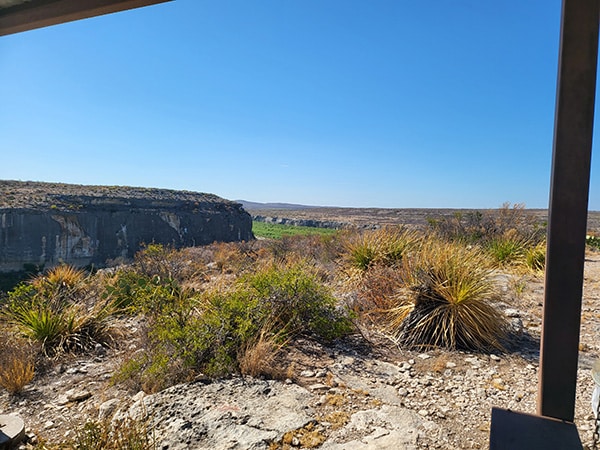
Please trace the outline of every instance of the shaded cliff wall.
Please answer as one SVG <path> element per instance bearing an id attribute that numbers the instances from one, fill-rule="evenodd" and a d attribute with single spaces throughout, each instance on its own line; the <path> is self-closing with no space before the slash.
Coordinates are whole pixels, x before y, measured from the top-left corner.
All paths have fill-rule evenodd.
<path id="1" fill-rule="evenodd" d="M 0 272 L 22 270 L 25 264 L 51 266 L 64 262 L 80 267 L 90 264 L 102 265 L 109 259 L 120 257 L 131 258 L 142 244 L 154 242 L 178 247 L 204 245 L 217 241 L 229 242 L 253 239 L 251 216 L 238 204 L 230 202 L 201 204 L 152 201 L 148 202 L 127 200 L 83 201 L 79 198 L 73 211 L 22 209 L 0 209 Z"/>

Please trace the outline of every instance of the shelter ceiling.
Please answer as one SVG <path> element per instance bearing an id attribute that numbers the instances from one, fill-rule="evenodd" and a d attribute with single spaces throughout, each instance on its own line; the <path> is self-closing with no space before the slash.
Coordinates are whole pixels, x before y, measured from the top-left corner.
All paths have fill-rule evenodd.
<path id="1" fill-rule="evenodd" d="M 67 22 L 155 4 L 172 0 L 0 0 L 0 36 Z"/>

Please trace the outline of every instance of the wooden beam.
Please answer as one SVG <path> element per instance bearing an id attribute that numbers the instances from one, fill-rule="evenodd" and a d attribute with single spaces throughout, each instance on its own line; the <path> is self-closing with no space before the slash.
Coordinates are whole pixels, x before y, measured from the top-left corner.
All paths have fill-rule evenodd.
<path id="1" fill-rule="evenodd" d="M 538 397 L 538 411 L 540 415 L 572 422 L 574 418 L 583 277 L 594 111 L 598 48 L 599 0 L 563 0 L 561 26 L 558 81 L 555 120 L 548 230 L 546 270 Z"/>
<path id="2" fill-rule="evenodd" d="M 0 36 L 6 35 L 58 24 L 126 10 L 164 2 L 172 0 L 33 0 L 22 4 L 0 10 Z"/>

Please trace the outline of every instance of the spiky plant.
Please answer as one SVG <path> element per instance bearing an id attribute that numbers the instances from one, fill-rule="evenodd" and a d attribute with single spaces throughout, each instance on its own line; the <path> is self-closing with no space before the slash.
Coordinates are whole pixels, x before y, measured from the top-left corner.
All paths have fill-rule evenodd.
<path id="1" fill-rule="evenodd" d="M 92 347 L 96 342 L 106 342 L 110 337 L 110 319 L 115 309 L 108 300 L 95 300 L 92 286 L 83 282 L 88 279 L 69 278 L 44 276 L 36 278 L 29 283 L 20 285 L 8 293 L 8 298 L 0 313 L 0 318 L 16 328 L 24 336 L 41 344 L 42 351 L 48 355 L 54 355 L 63 351 L 82 350 Z"/>
<path id="2" fill-rule="evenodd" d="M 493 349 L 502 350 L 507 334 L 508 326 L 503 314 L 491 306 L 490 301 L 497 297 L 497 287 L 489 258 L 477 247 L 469 247 L 457 242 L 444 242 L 432 239 L 421 247 L 419 252 L 406 259 L 403 268 L 404 277 L 411 289 L 410 295 L 401 296 L 398 300 L 398 305 L 389 311 L 390 331 L 399 342 L 409 347 L 441 347 L 450 349 L 485 350 Z"/>
<path id="3" fill-rule="evenodd" d="M 495 238 L 488 242 L 486 246 L 488 252 L 496 262 L 502 265 L 518 264 L 524 260 L 527 247 L 526 243 L 519 239 L 507 237 L 498 237 L 500 238 Z"/>
<path id="4" fill-rule="evenodd" d="M 407 251 L 419 241 L 419 236 L 417 231 L 402 227 L 386 227 L 378 229 L 367 231 L 350 236 L 345 243 L 345 254 L 344 259 L 347 266 L 362 273 L 366 272 L 370 268 L 376 265 L 393 266 L 399 264 Z"/>
<path id="5" fill-rule="evenodd" d="M 545 242 L 544 242 L 532 247 L 526 249 L 525 256 L 525 263 L 528 268 L 534 271 L 542 271 L 545 269 L 546 251 L 546 246 Z"/>
<path id="6" fill-rule="evenodd" d="M 66 264 L 61 264 L 49 270 L 45 273 L 37 276 L 32 280 L 31 284 L 38 292 L 42 292 L 47 296 L 66 298 L 71 296 L 81 289 L 86 275 L 84 271 Z"/>

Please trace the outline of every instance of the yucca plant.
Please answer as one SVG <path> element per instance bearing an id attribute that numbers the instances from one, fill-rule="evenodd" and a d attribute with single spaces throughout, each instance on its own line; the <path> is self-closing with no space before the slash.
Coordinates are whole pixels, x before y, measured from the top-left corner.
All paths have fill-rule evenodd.
<path id="1" fill-rule="evenodd" d="M 487 256 L 477 247 L 469 247 L 457 242 L 444 242 L 433 239 L 422 246 L 419 252 L 406 260 L 402 269 L 407 285 L 411 286 L 410 295 L 399 296 L 397 306 L 389 311 L 390 331 L 399 342 L 409 347 L 441 347 L 451 349 L 484 350 L 495 349 L 500 351 L 507 336 L 508 325 L 503 315 L 489 303 L 499 295 L 491 264 Z"/>

